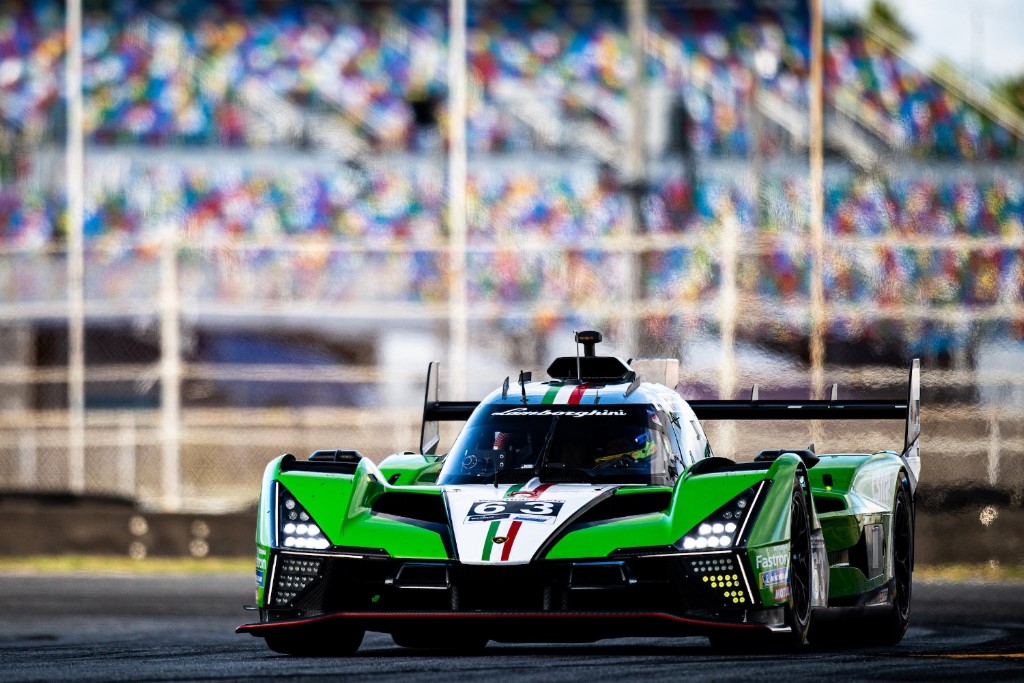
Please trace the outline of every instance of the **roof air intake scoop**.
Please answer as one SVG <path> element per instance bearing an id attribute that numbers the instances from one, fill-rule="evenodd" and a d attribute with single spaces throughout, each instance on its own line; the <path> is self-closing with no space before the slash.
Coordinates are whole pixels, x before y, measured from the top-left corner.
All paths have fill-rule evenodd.
<path id="1" fill-rule="evenodd" d="M 588 330 L 576 332 L 576 343 L 583 345 L 585 357 L 594 357 L 596 344 L 602 342 L 602 334 L 597 331 Z"/>

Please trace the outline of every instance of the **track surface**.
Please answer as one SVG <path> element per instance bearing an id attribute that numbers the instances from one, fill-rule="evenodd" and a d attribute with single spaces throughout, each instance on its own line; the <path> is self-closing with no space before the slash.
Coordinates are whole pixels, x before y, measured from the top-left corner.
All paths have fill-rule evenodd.
<path id="1" fill-rule="evenodd" d="M 829 676 L 844 680 L 963 680 L 973 677 L 995 680 L 1024 680 L 1024 584 L 916 583 L 911 631 L 901 645 L 885 649 L 824 651 L 809 648 L 793 656 L 728 656 L 712 653 L 705 639 L 620 639 L 585 645 L 489 645 L 480 655 L 462 656 L 398 648 L 387 635 L 368 634 L 358 655 L 349 658 L 299 659 L 275 655 L 258 638 L 232 633 L 236 625 L 251 618 L 239 605 L 252 601 L 252 579 L 247 576 L 150 577 L 4 576 L 0 578 L 0 681 L 155 681 L 182 680 L 325 679 L 480 680 L 597 681 L 629 678 L 774 681 L 819 680 Z"/>

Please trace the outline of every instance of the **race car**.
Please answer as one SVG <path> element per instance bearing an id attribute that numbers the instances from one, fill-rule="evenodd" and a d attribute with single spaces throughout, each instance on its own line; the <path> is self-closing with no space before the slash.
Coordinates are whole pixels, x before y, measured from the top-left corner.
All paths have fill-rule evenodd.
<path id="1" fill-rule="evenodd" d="M 910 615 L 914 545 L 914 503 L 919 471 L 920 381 L 918 360 L 912 362 L 907 399 L 891 400 L 819 400 L 759 400 L 756 386 L 749 400 L 682 400 L 669 376 L 679 368 L 673 360 L 627 361 L 595 353 L 601 334 L 591 331 L 576 333 L 577 355 L 556 358 L 541 382 L 522 372 L 480 402 L 438 401 L 438 365 L 429 366 L 420 451 L 395 454 L 377 464 L 353 450 L 318 450 L 304 461 L 285 453 L 266 466 L 258 512 L 255 597 L 259 620 L 236 629 L 263 638 L 272 651 L 294 655 L 349 655 L 358 649 L 366 631 L 389 633 L 399 646 L 472 651 L 497 642 L 589 642 L 615 637 L 704 635 L 718 648 L 794 648 L 811 641 L 894 645 L 904 637 Z M 774 443 L 741 462 L 715 455 L 702 420 L 904 420 L 904 449 L 830 454 Z M 447 454 L 437 454 L 441 420 L 467 421 Z M 643 379 L 660 373 L 663 383 Z"/>

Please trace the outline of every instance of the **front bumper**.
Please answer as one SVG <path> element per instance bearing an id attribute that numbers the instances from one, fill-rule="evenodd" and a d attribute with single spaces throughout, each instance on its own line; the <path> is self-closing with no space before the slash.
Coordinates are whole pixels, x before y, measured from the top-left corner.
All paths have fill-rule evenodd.
<path id="1" fill-rule="evenodd" d="M 397 630 L 462 627 L 486 631 L 491 639 L 526 642 L 568 640 L 578 642 L 610 637 L 642 635 L 692 635 L 732 629 L 767 629 L 780 626 L 782 609 L 761 605 L 748 577 L 744 550 L 684 555 L 667 548 L 626 552 L 609 558 L 535 562 L 528 565 L 469 565 L 454 561 L 399 560 L 384 553 L 302 553 L 274 551 L 271 555 L 264 604 L 260 610 L 260 623 L 243 625 L 237 630 L 263 637 L 288 630 L 318 630 L 345 627 L 393 633 Z"/>

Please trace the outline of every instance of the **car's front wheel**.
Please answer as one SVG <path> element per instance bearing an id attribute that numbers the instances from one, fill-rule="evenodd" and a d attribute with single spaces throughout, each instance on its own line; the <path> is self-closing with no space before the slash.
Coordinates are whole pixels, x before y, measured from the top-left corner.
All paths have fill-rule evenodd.
<path id="1" fill-rule="evenodd" d="M 786 624 L 790 629 L 788 633 L 765 633 L 718 635 L 710 637 L 711 646 L 717 650 L 733 652 L 740 651 L 758 652 L 801 647 L 806 640 L 811 621 L 812 569 L 811 527 L 806 496 L 800 482 L 794 482 L 791 502 L 790 533 L 790 558 L 789 577 L 790 601 L 784 611 Z"/>

